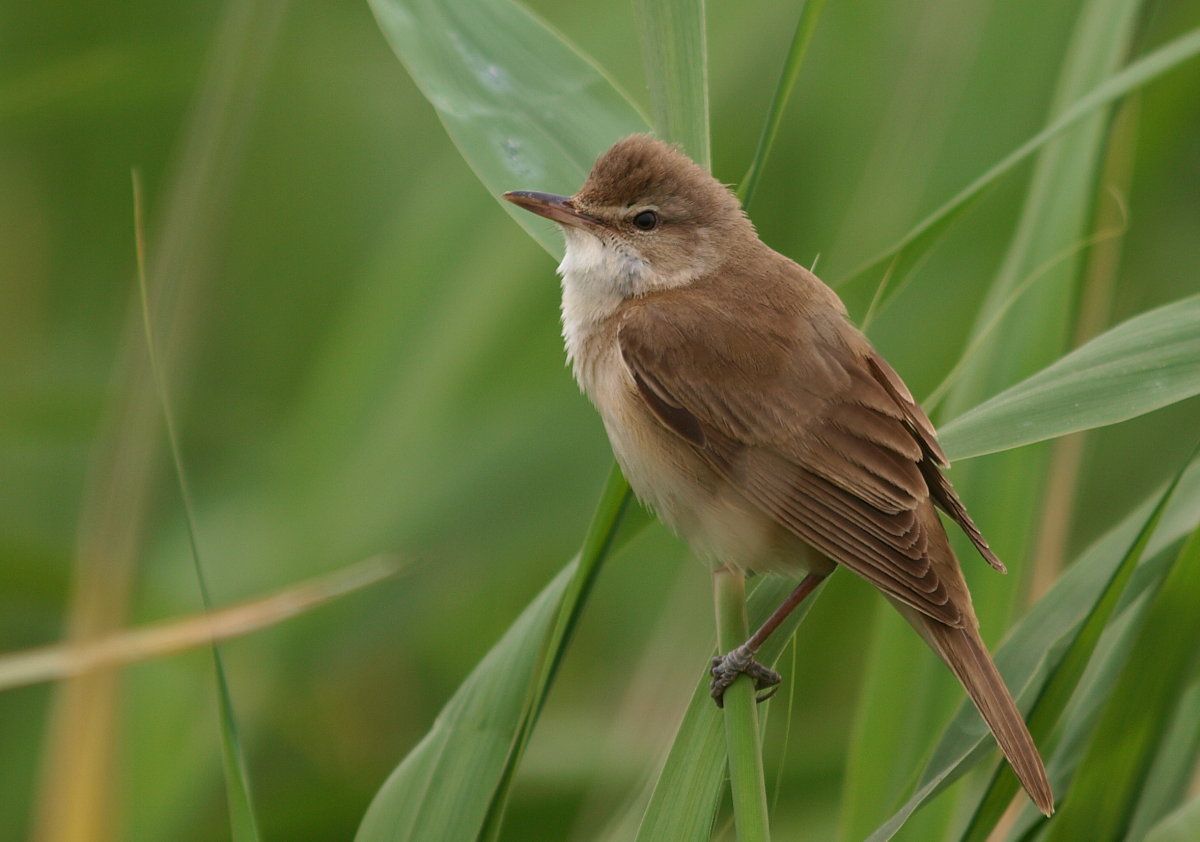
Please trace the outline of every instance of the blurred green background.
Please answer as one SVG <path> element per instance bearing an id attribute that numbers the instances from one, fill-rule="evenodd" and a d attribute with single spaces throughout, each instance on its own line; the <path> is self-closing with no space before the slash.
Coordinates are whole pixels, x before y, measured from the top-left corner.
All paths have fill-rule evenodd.
<path id="1" fill-rule="evenodd" d="M 601 426 L 563 366 L 553 262 L 483 190 L 384 41 L 365 2 L 61 3 L 0 7 L 0 651 L 55 642 L 92 610 L 113 627 L 193 613 L 200 607 L 179 497 L 145 370 L 136 296 L 130 167 L 145 177 L 152 289 L 163 291 L 156 310 L 198 514 L 201 555 L 218 603 L 250 598 L 386 550 L 410 563 L 406 575 L 224 647 L 265 838 L 348 839 L 382 779 L 423 733 L 460 680 L 578 545 L 611 459 Z M 823 15 L 752 212 L 764 241 L 831 279 L 847 274 L 1044 124 L 1077 2 L 831 2 Z M 594 839 L 613 827 L 655 771 L 714 639 L 707 573 L 656 527 L 607 564 L 519 774 L 505 837 Z M 51 722 L 56 688 L 44 685 L 0 693 L 0 839 L 25 839 L 73 804 L 60 762 L 108 772 L 92 782 L 111 811 L 93 823 L 96 839 L 216 839 L 228 834 L 211 659 L 201 650 L 124 669 L 112 710 L 94 709 L 109 748 L 63 747 Z M 1196 68 L 1189 64 L 1140 93 L 1132 175 L 1121 191 L 1129 219 L 1108 323 L 1196 291 L 1200 252 L 1200 99 Z M 876 597 L 861 583 L 837 576 L 803 627 L 795 664 L 783 662 L 799 693 L 786 755 L 778 715 L 767 742 L 768 785 L 782 773 L 779 837 L 831 835 Z M 953 365 L 1011 236 L 1029 167 L 988 193 L 874 326 L 875 341 L 921 396 Z M 715 174 L 736 183 L 749 162 L 796 17 L 792 3 L 714 1 L 708 4 Z M 1088 436 L 1068 557 L 1171 473 L 1190 448 L 1200 412 L 1195 400 Z M 629 5 L 536 0 L 529 4 L 608 69 L 639 101 L 647 100 Z M 1135 54 L 1200 24 L 1200 2 L 1148 3 Z M 989 575 L 971 558 L 967 578 Z"/>

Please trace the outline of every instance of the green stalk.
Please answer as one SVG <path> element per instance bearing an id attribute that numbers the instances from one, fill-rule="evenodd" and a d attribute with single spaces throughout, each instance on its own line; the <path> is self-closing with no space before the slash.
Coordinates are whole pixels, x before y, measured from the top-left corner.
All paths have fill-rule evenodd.
<path id="1" fill-rule="evenodd" d="M 767 157 L 775 140 L 787 102 L 793 93 L 800 69 L 817 22 L 826 0 L 811 0 L 811 2 L 802 2 L 800 16 L 785 63 L 783 73 L 780 78 L 751 164 L 739 187 L 738 194 L 744 206 L 748 206 L 754 195 Z"/>
<path id="2" fill-rule="evenodd" d="M 701 166 L 711 170 L 711 149 L 708 83 L 705 0 L 633 0 L 647 82 L 651 99 L 651 112 L 656 133 L 665 140 L 678 144 Z"/>
<path id="3" fill-rule="evenodd" d="M 728 757 L 728 769 L 738 842 L 766 842 L 770 837 L 765 785 L 755 689 L 750 681 L 740 676 L 726 691 L 724 697 L 724 719 Z M 741 573 L 722 567 L 714 572 L 713 579 L 719 651 L 727 652 L 739 646 L 749 635 L 746 612 L 745 581 Z"/>

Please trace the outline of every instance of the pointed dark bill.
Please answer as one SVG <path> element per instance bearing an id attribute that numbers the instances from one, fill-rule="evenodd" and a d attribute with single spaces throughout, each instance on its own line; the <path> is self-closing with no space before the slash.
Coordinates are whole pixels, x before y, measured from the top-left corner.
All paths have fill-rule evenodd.
<path id="1" fill-rule="evenodd" d="M 558 223 L 581 228 L 598 225 L 599 221 L 589 215 L 579 212 L 573 205 L 570 198 L 554 194 L 531 191 L 511 191 L 503 194 L 503 198 L 519 207 Z"/>

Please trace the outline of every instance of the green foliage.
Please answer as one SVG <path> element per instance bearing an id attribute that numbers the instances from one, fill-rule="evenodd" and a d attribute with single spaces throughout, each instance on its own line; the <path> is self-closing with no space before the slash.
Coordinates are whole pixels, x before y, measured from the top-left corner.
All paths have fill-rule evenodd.
<path id="1" fill-rule="evenodd" d="M 1051 590 L 1014 626 L 994 654 L 995 662 L 1018 701 L 1046 697 L 1052 705 L 1059 692 L 1048 693 L 1053 666 L 1063 664 L 1071 650 L 1082 653 L 1087 645 L 1082 629 L 1088 618 L 1108 614 L 1110 606 L 1100 607 L 1107 594 L 1123 594 L 1117 610 L 1121 612 L 1162 578 L 1172 555 L 1169 547 L 1194 526 L 1200 504 L 1200 470 L 1194 464 L 1180 478 L 1172 494 L 1159 495 L 1158 503 L 1145 503 L 1103 535 L 1077 559 Z M 946 727 L 909 800 L 869 837 L 873 840 L 891 839 L 919 807 L 947 788 L 992 750 L 989 734 L 973 707 L 964 702 Z M 1058 667 L 1054 678 L 1065 691 L 1076 684 L 1075 670 Z M 1122 585 L 1128 564 L 1144 554 L 1146 558 L 1127 585 Z"/>
<path id="2" fill-rule="evenodd" d="M 579 565 L 577 561 L 565 568 L 537 597 L 464 682 L 443 709 L 433 727 L 383 785 L 364 818 L 356 839 L 474 839 L 482 832 L 493 795 L 503 777 L 514 739 L 528 713 L 529 690 L 537 674 L 539 654 L 554 625 L 558 609 Z"/>
<path id="3" fill-rule="evenodd" d="M 1048 662 L 1048 678 L 1026 715 L 1030 732 L 1041 749 L 1047 751 L 1059 720 L 1076 690 L 1106 628 L 1110 624 L 1130 580 L 1158 526 L 1169 502 L 1188 466 L 1185 465 L 1163 493 L 1134 541 L 1112 574 L 1076 632 L 1071 636 L 1061 657 Z M 1001 763 L 981 797 L 962 840 L 985 840 L 1000 822 L 1019 785 L 1010 768 Z"/>
<path id="4" fill-rule="evenodd" d="M 706 659 L 701 677 L 677 731 L 668 756 L 660 772 L 636 836 L 640 842 L 655 840 L 701 840 L 709 837 L 722 796 L 721 788 L 726 764 L 725 742 L 722 736 L 722 717 L 709 695 L 709 677 Z M 774 577 L 766 577 L 754 586 L 747 602 L 748 625 L 754 629 L 761 624 L 792 590 L 793 583 Z M 788 640 L 808 613 L 816 593 L 794 610 L 759 652 L 758 659 L 764 664 L 775 665 Z M 727 639 L 721 648 L 732 648 Z"/>
<path id="5" fill-rule="evenodd" d="M 1194 797 L 1189 801 L 1153 828 L 1145 838 L 1147 842 L 1189 842 L 1196 837 L 1197 833 L 1200 829 L 1200 797 Z"/>
<path id="6" fill-rule="evenodd" d="M 371 6 L 394 51 L 434 107 L 461 154 L 493 196 L 526 184 L 569 194 L 578 185 L 597 156 L 620 137 L 649 128 L 645 119 L 602 69 L 514 0 L 371 0 Z M 507 211 L 552 255 L 561 252 L 561 239 L 550 223 L 509 207 Z M 703 145 L 696 150 L 707 152 L 707 119 L 704 121 Z"/>
<path id="7" fill-rule="evenodd" d="M 1126 95 L 1200 53 L 1200 32 L 1192 32 L 1103 78 L 1108 65 L 1100 69 L 1101 81 L 1088 91 L 1075 93 L 1079 98 L 1066 107 L 1039 133 L 1014 150 L 968 185 L 889 248 L 853 272 L 837 285 L 848 284 L 860 278 L 883 275 L 879 294 L 885 304 L 898 293 L 903 283 L 921 263 L 921 258 L 998 178 L 1006 174 L 1079 121 L 1101 108 Z M 1104 44 L 1089 44 L 1079 50 L 1083 55 L 1102 49 Z M 1129 37 L 1126 31 L 1116 33 L 1123 38 Z M 1091 20 L 1104 20 L 1098 16 Z"/>
<path id="8" fill-rule="evenodd" d="M 185 516 L 190 555 L 203 607 L 206 613 L 212 614 L 213 605 L 200 554 L 193 500 L 179 445 L 179 441 L 164 374 L 161 369 L 151 312 L 150 297 L 146 275 L 146 250 L 143 215 L 143 197 L 140 177 L 135 169 L 132 177 L 138 289 L 143 329 L 152 376 L 159 399 L 173 467 Z M 219 717 L 221 729 L 222 755 L 231 837 L 235 842 L 252 842 L 260 838 L 253 805 L 251 788 L 226 670 L 219 646 L 214 640 L 210 646 L 217 688 Z"/>
<path id="9" fill-rule="evenodd" d="M 611 550 L 629 500 L 628 484 L 614 467 L 579 555 L 550 583 L 470 675 L 442 711 L 434 728 L 389 777 L 369 808 L 357 835 L 358 840 L 441 839 L 466 839 L 498 834 L 512 779 L 600 565 Z M 446 783 L 431 790 L 430 781 Z"/>
<path id="10" fill-rule="evenodd" d="M 1047 839 L 1056 842 L 1094 835 L 1105 839 L 1125 836 L 1145 787 L 1145 782 L 1182 691 L 1193 674 L 1200 635 L 1200 613 L 1194 610 L 1200 595 L 1200 532 L 1194 532 L 1156 591 L 1151 595 L 1141 627 L 1115 687 L 1105 704 L 1059 816 L 1050 827 Z"/>
<path id="11" fill-rule="evenodd" d="M 944 447 L 958 459 L 974 457 L 1127 420 L 1200 393 L 1200 336 L 1195 329 L 1200 320 L 1200 296 L 1192 296 L 1132 318 L 1059 359 L 1055 363 L 951 421 L 940 431 Z"/>
<path id="12" fill-rule="evenodd" d="M 141 0 L 102 10 L 71 0 L 14 10 L 0 91 L 0 387 L 0 646 L 17 658 L 78 628 L 100 607 L 115 630 L 195 614 L 203 608 L 187 558 L 193 520 L 215 611 L 381 551 L 417 561 L 406 579 L 221 646 L 224 687 L 204 651 L 125 666 L 110 694 L 72 698 L 75 684 L 0 693 L 0 838 L 44 837 L 49 815 L 86 817 L 82 839 L 197 840 L 229 836 L 229 808 L 249 779 L 264 838 L 369 838 L 699 840 L 747 830 L 728 783 L 726 722 L 708 698 L 705 666 L 715 647 L 705 573 L 635 506 L 615 473 L 597 508 L 594 492 L 611 458 L 598 422 L 562 369 L 551 261 L 562 249 L 552 225 L 526 215 L 495 211 L 504 189 L 575 190 L 595 156 L 619 136 L 654 126 L 740 188 L 767 243 L 831 278 L 918 395 L 940 381 L 946 446 L 958 462 L 950 475 L 1013 574 L 1003 580 L 960 552 L 1000 668 L 1025 708 L 1055 695 L 1058 725 L 1049 764 L 1062 815 L 1045 825 L 1026 807 L 1004 839 L 1032 838 L 1095 808 L 1108 781 L 1112 826 L 1160 842 L 1195 838 L 1199 812 L 1187 792 L 1200 745 L 1200 686 L 1186 656 L 1195 623 L 1173 606 L 1194 588 L 1180 543 L 1200 522 L 1200 469 L 1185 473 L 1136 566 L 1129 551 L 1197 429 L 1195 319 L 1198 17 L 1189 5 L 1096 0 L 1067 4 L 740 4 L 375 0 L 368 4 L 247 3 L 182 10 Z M 1000 763 L 990 737 L 943 669 L 868 587 L 840 573 L 770 642 L 762 657 L 773 664 L 807 612 L 785 680 L 797 682 L 793 715 L 776 700 L 758 709 L 766 769 L 781 771 L 769 821 L 775 838 L 957 839 Z M 138 335 L 127 174 L 132 163 L 145 172 L 155 328 L 176 421 L 173 467 Z M 1066 499 L 1044 495 L 1046 439 L 1090 429 Z M 1079 350 L 1077 304 L 1107 261 L 1114 303 Z M 748 621 L 764 618 L 793 583 L 765 576 L 749 581 Z M 131 567 L 88 556 L 100 509 Z M 1137 90 L 1136 130 L 1118 145 L 1109 126 L 1112 107 Z M 1061 560 L 1029 552 L 1047 523 L 1064 526 Z M 1115 144 L 1132 169 L 1132 191 L 1099 175 Z M 1026 606 L 1026 582 L 1069 561 L 1044 598 Z M 742 728 L 731 749 L 736 764 L 754 758 L 753 729 Z M 1127 214 L 1119 231 L 1098 220 L 1114 191 Z M 244 764 L 221 771 L 233 748 L 231 694 Z M 1081 676 L 1078 640 L 1096 644 Z M 172 490 L 185 465 L 188 505 Z M 745 797 L 762 804 L 761 770 Z"/>
<path id="13" fill-rule="evenodd" d="M 970 336 L 979 336 L 1025 276 L 1086 234 L 1087 214 L 1095 195 L 1096 171 L 1107 127 L 1104 92 L 1123 61 L 1138 0 L 1090 0 L 1081 8 L 1060 70 L 1047 127 L 973 182 L 911 235 L 911 240 L 895 254 L 893 271 L 902 283 L 909 265 L 919 265 L 920 253 L 994 179 L 1036 150 L 1037 158 L 1011 241 L 979 307 Z M 899 798 L 928 751 L 928 735 L 949 712 L 946 693 L 932 688 L 950 686 L 940 665 L 932 663 L 903 620 L 888 610 L 876 627 L 866 693 L 862 694 L 843 803 L 842 840 L 859 840 L 886 815 L 888 805 Z M 1047 365 L 1065 350 L 1074 311 L 1074 283 L 1079 261 L 1061 264 L 1005 314 L 1003 326 L 1022 322 L 1026 331 L 1019 343 L 1001 345 L 996 334 L 971 358 L 949 394 L 942 415 L 952 417 Z M 984 470 L 973 464 L 959 467 L 952 476 L 959 493 L 972 504 L 973 516 L 1001 559 L 1023 558 L 1033 545 L 1027 538 L 1036 530 L 1036 506 L 1043 489 L 1047 463 L 1042 452 L 1025 450 L 998 455 Z M 974 585 L 972 598 L 984 632 L 1009 621 L 1021 580 L 1017 577 L 991 577 Z M 914 834 L 932 838 L 946 831 L 953 805 L 945 800 L 920 816 Z M 960 556 L 973 552 L 958 539 Z"/>
<path id="14" fill-rule="evenodd" d="M 708 59 L 704 0 L 634 0 L 647 83 L 652 105 L 653 125 L 658 135 L 680 145 L 695 161 L 711 169 L 711 150 L 708 87 Z"/>
<path id="15" fill-rule="evenodd" d="M 738 188 L 738 194 L 745 208 L 749 208 L 779 130 L 787 104 L 793 93 L 807 51 L 826 0 L 813 0 L 809 2 L 802 1 L 800 14 L 780 79 L 775 90 L 752 161 Z"/>

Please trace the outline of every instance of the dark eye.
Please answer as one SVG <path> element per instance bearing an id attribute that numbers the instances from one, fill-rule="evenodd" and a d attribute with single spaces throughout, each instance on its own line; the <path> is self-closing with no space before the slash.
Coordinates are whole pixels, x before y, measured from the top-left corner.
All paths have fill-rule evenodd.
<path id="1" fill-rule="evenodd" d="M 632 220 L 635 227 L 643 231 L 649 231 L 653 229 L 657 226 L 659 219 L 657 213 L 651 210 L 644 210 L 635 215 Z"/>

